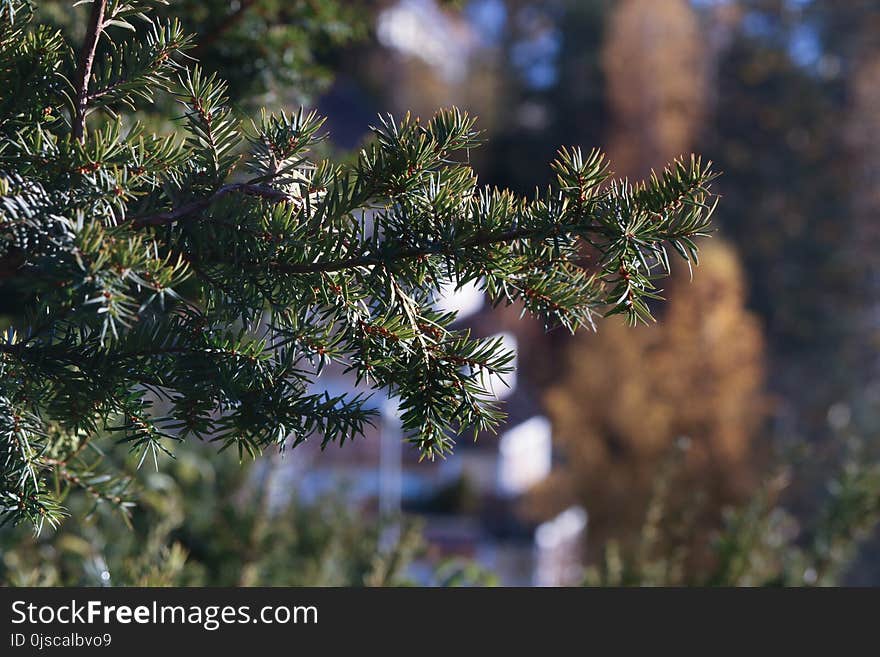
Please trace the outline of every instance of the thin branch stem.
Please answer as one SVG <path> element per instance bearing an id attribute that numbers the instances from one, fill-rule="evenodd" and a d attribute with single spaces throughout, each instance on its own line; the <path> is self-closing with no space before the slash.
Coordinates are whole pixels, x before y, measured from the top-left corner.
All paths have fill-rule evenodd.
<path id="1" fill-rule="evenodd" d="M 220 198 L 231 193 L 238 192 L 248 195 L 261 197 L 277 202 L 290 201 L 294 198 L 281 191 L 265 185 L 242 183 L 235 183 L 222 186 L 210 196 L 190 202 L 170 211 L 154 214 L 129 217 L 128 222 L 135 228 L 150 226 L 162 226 L 178 221 L 203 210 Z"/>
<path id="2" fill-rule="evenodd" d="M 311 263 L 270 263 L 277 272 L 299 274 L 325 273 L 361 267 L 387 265 L 403 260 L 408 260 L 426 256 L 447 254 L 452 255 L 458 252 L 465 252 L 471 249 L 524 240 L 542 239 L 547 236 L 547 228 L 520 228 L 475 237 L 456 244 L 444 244 L 428 245 L 418 248 L 404 249 L 385 258 L 377 256 L 361 256 L 343 259 Z M 562 232 L 587 231 L 601 231 L 601 227 L 573 224 L 562 228 Z M 260 263 L 235 263 L 246 267 Z"/>
<path id="3" fill-rule="evenodd" d="M 76 92 L 76 106 L 72 129 L 72 137 L 82 143 L 84 139 L 86 114 L 88 109 L 89 95 L 88 88 L 98 42 L 105 24 L 104 19 L 107 0 L 93 0 L 88 28 L 80 55 L 75 86 Z"/>

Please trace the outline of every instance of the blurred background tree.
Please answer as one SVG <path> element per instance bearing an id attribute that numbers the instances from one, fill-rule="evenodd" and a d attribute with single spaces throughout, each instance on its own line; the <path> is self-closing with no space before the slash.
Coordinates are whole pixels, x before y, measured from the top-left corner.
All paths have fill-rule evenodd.
<path id="1" fill-rule="evenodd" d="M 668 305 L 657 325 L 636 328 L 630 335 L 621 323 L 608 324 L 599 333 L 571 340 L 564 358 L 569 368 L 546 393 L 545 401 L 563 463 L 534 493 L 529 505 L 546 517 L 576 503 L 590 511 L 589 544 L 595 550 L 613 537 L 629 549 L 638 536 L 658 472 L 677 440 L 690 443 L 686 460 L 669 486 L 677 494 L 667 505 L 668 517 L 694 515 L 688 526 L 693 544 L 707 543 L 706 529 L 716 527 L 721 508 L 745 500 L 755 487 L 760 471 L 760 445 L 756 445 L 768 405 L 763 388 L 763 341 L 756 317 L 745 308 L 745 288 L 742 271 L 732 247 L 715 241 L 705 249 L 698 277 L 691 281 L 686 270 L 678 272 L 667 287 Z"/>
<path id="2" fill-rule="evenodd" d="M 690 152 L 702 127 L 708 102 L 708 45 L 702 35 L 698 17 L 688 0 L 666 0 L 660 3 L 649 0 L 621 0 L 609 15 L 601 58 L 606 80 L 606 93 L 612 121 L 608 149 L 618 175 L 639 178 L 662 166 L 668 155 Z"/>

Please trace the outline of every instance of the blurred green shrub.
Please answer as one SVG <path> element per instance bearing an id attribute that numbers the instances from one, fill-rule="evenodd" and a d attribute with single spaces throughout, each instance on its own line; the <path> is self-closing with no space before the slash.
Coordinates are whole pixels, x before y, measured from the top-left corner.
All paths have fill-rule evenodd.
<path id="1" fill-rule="evenodd" d="M 684 448 L 676 447 L 655 483 L 654 494 L 647 511 L 637 544 L 629 549 L 614 539 L 607 542 L 586 574 L 585 583 L 590 586 L 831 586 L 842 584 L 849 567 L 861 546 L 880 522 L 880 462 L 866 457 L 864 443 L 850 447 L 826 485 L 824 496 L 817 510 L 800 521 L 780 501 L 790 482 L 790 474 L 782 473 L 767 480 L 748 501 L 725 512 L 708 545 L 711 558 L 701 569 L 694 571 L 689 565 L 694 548 L 685 538 L 696 528 L 669 514 L 670 483 L 683 462 Z"/>
<path id="2" fill-rule="evenodd" d="M 133 511 L 131 528 L 102 508 L 87 516 L 89 501 L 82 496 L 69 500 L 73 516 L 56 531 L 35 536 L 25 527 L 0 533 L 0 582 L 7 585 L 53 586 L 94 585 L 139 586 L 301 586 L 314 585 L 331 586 L 396 585 L 410 582 L 406 571 L 424 547 L 418 525 L 410 521 L 370 520 L 339 495 L 307 504 L 295 500 L 288 505 L 271 502 L 273 461 L 261 473 L 257 463 L 242 467 L 230 454 L 218 455 L 200 446 L 182 447 L 160 472 L 143 473 L 140 505 Z"/>

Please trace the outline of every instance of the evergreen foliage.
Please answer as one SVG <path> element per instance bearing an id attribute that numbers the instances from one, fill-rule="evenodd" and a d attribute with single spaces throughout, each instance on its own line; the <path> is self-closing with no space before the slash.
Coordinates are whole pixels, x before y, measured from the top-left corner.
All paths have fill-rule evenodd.
<path id="1" fill-rule="evenodd" d="M 323 445 L 340 444 L 360 434 L 373 415 L 362 394 L 334 396 L 316 391 L 315 380 L 329 362 L 342 363 L 364 386 L 399 397 L 404 431 L 425 458 L 450 452 L 455 434 L 491 430 L 500 420 L 486 377 L 508 370 L 512 357 L 498 341 L 478 339 L 453 326 L 455 315 L 432 308 L 440 286 L 478 281 L 494 304 L 518 303 L 550 326 L 589 327 L 597 315 L 622 313 L 631 323 L 650 320 L 657 279 L 669 273 L 671 253 L 696 261 L 695 238 L 707 234 L 715 198 L 708 188 L 714 174 L 697 158 L 677 162 L 641 184 L 611 179 L 602 154 L 562 148 L 553 166 L 555 184 L 529 198 L 479 186 L 466 155 L 480 143 L 473 119 L 453 108 L 428 119 L 380 117 L 371 142 L 347 165 L 316 159 L 312 150 L 323 137 L 320 117 L 308 111 L 268 113 L 245 126 L 227 104 L 226 86 L 189 57 L 193 43 L 174 19 L 152 18 L 148 1 L 94 0 L 83 40 L 74 50 L 57 30 L 35 23 L 29 1 L 0 0 L 0 284 L 20 302 L 21 312 L 0 343 L 0 492 L 4 521 L 57 525 L 65 514 L 62 504 L 69 490 L 82 489 L 98 503 L 127 508 L 127 480 L 105 462 L 98 439 L 108 433 L 129 446 L 138 464 L 172 451 L 175 443 L 196 437 L 247 456 L 319 435 Z M 155 135 L 138 122 L 137 112 L 168 93 L 181 107 L 174 132 Z"/>

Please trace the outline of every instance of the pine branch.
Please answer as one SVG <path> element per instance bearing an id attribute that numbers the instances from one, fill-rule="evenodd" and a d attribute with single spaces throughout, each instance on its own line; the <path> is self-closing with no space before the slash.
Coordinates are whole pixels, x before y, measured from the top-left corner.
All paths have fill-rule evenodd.
<path id="1" fill-rule="evenodd" d="M 274 271 L 286 274 L 310 274 L 335 272 L 363 267 L 392 267 L 398 263 L 409 260 L 416 260 L 428 256 L 453 256 L 467 252 L 473 249 L 497 245 L 507 245 L 518 241 L 538 240 L 546 238 L 548 232 L 546 228 L 520 228 L 477 237 L 454 244 L 439 243 L 418 248 L 406 249 L 391 253 L 388 257 L 366 256 L 312 263 L 268 263 Z M 599 227 L 572 224 L 561 228 L 560 232 L 569 232 L 577 230 L 601 231 Z M 250 268 L 264 266 L 263 264 L 244 261 L 235 264 Z"/>

